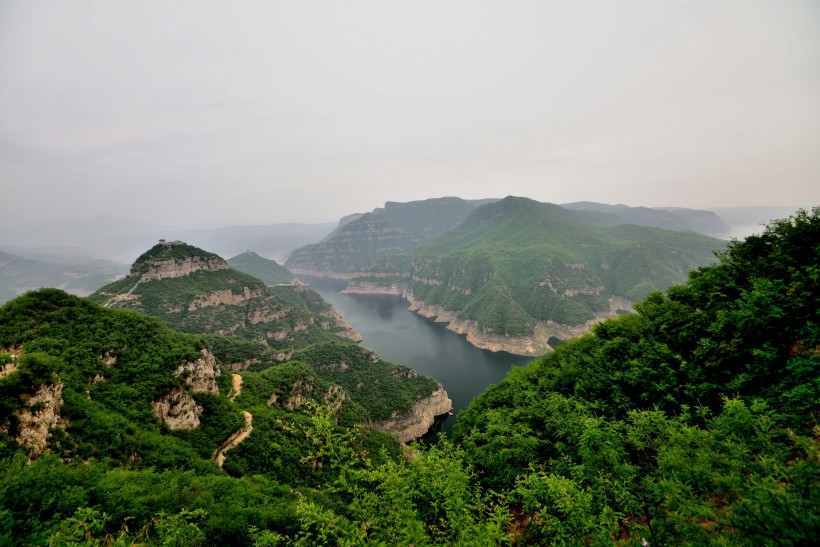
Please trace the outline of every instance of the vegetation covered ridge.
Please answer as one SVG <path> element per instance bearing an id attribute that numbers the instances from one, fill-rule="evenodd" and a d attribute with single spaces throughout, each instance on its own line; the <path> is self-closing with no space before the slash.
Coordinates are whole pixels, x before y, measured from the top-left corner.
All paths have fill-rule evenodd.
<path id="1" fill-rule="evenodd" d="M 127 543 L 197 545 L 812 545 L 820 533 L 820 330 L 820 207 L 771 224 L 761 235 L 730 243 L 714 264 L 692 272 L 687 283 L 648 295 L 633 314 L 605 320 L 588 334 L 519 370 L 475 400 L 458 418 L 454 439 L 418 449 L 414 459 L 402 458 L 371 431 L 347 427 L 331 396 L 307 401 L 289 388 L 312 373 L 309 364 L 292 363 L 243 374 L 243 385 L 233 404 L 221 395 L 229 390 L 227 374 L 218 377 L 220 396 L 199 396 L 196 402 L 213 401 L 207 423 L 218 432 L 204 440 L 189 432 L 164 433 L 157 425 L 108 427 L 100 413 L 109 408 L 131 409 L 128 420 L 151 415 L 141 396 L 98 398 L 107 381 L 93 383 L 103 334 L 139 352 L 158 343 L 144 327 L 166 332 L 182 345 L 181 357 L 194 358 L 199 349 L 191 336 L 170 332 L 154 320 L 125 311 L 102 309 L 54 290 L 29 294 L 0 309 L 0 345 L 4 372 L 1 401 L 19 401 L 8 386 L 58 372 L 82 391 L 65 399 L 80 407 L 63 437 L 55 429 L 56 449 L 76 446 L 75 436 L 98 434 L 78 456 L 46 454 L 28 464 L 20 445 L 5 436 L 0 447 L 0 540 L 10 544 L 94 544 Z M 242 425 L 238 407 L 253 413 L 253 433 L 229 452 L 222 472 L 210 459 L 215 446 Z M 138 322 L 134 338 L 83 316 L 88 315 Z M 125 450 L 87 452 L 102 441 Z M 267 403 L 275 396 L 277 401 L 301 402 L 297 409 Z M 156 385 L 143 371 L 135 387 Z M 172 449 L 189 440 L 195 455 Z M 145 430 L 163 437 L 132 439 Z M 70 363 L 88 363 L 72 377 Z M 47 327 L 52 313 L 58 326 Z"/>
<path id="2" fill-rule="evenodd" d="M 604 321 L 583 337 L 561 346 L 556 352 L 511 373 L 503 383 L 489 389 L 460 414 L 454 433 L 483 488 L 506 492 L 526 544 L 637 544 L 639 540 L 649 544 L 804 545 L 820 535 L 820 322 L 820 207 L 771 224 L 761 235 L 733 242 L 719 256 L 718 264 L 693 271 L 687 283 L 650 295 L 636 307 L 638 313 Z"/>
<path id="3" fill-rule="evenodd" d="M 292 282 L 296 279 L 291 272 L 274 260 L 265 258 L 250 250 L 228 259 L 227 262 L 230 267 L 261 279 L 265 284 L 269 286 Z"/>
<path id="4" fill-rule="evenodd" d="M 408 251 L 458 225 L 473 210 L 480 204 L 488 200 L 472 201 L 454 197 L 446 197 L 403 203 L 387 202 L 384 207 L 362 215 L 355 215 L 320 242 L 297 249 L 291 254 L 284 265 L 295 274 L 323 277 L 347 278 L 370 267 L 378 257 Z"/>
<path id="5" fill-rule="evenodd" d="M 575 211 L 525 198 L 509 196 L 500 201 L 477 208 L 457 227 L 405 254 L 383 257 L 367 272 L 354 279 L 347 288 L 348 292 L 379 292 L 388 287 L 396 288 L 411 300 L 412 309 L 450 323 L 453 330 L 467 333 L 469 341 L 479 346 L 538 356 L 551 349 L 550 339 L 566 339 L 581 333 L 593 322 L 629 309 L 631 304 L 653 291 L 684 281 L 688 270 L 714 261 L 714 252 L 724 246 L 724 242 L 702 235 L 634 225 L 602 226 L 613 219 L 604 213 L 592 211 Z"/>

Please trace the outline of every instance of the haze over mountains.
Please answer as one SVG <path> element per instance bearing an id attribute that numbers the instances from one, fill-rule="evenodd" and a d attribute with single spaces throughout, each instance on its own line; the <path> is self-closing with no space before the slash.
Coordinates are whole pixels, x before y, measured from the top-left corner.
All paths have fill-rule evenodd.
<path id="1" fill-rule="evenodd" d="M 564 340 L 579 334 L 603 316 L 627 312 L 633 303 L 651 292 L 685 281 L 687 272 L 714 261 L 714 251 L 723 248 L 724 242 L 692 232 L 678 232 L 654 227 L 624 224 L 620 216 L 598 211 L 572 210 L 523 198 L 509 197 L 474 209 L 459 226 L 403 254 L 384 254 L 367 270 L 354 275 L 345 293 L 402 294 L 419 313 L 449 324 L 449 328 L 466 334 L 471 343 L 485 348 L 537 356 L 551 350 L 550 339 Z M 663 224 L 684 217 L 665 213 L 651 216 L 641 212 L 643 220 Z"/>
<path id="2" fill-rule="evenodd" d="M 22 223 L 5 223 L 0 219 L 0 251 L 7 253 L 0 267 L 0 303 L 33 288 L 55 286 L 83 296 L 114 277 L 124 275 L 135 258 L 159 239 L 180 239 L 228 258 L 251 251 L 263 258 L 274 259 L 302 275 L 347 276 L 372 265 L 376 257 L 409 250 L 461 222 L 474 207 L 493 200 L 468 200 L 452 197 L 404 203 L 390 202 L 368 213 L 353 213 L 336 222 L 309 224 L 293 223 L 200 228 L 156 226 L 112 216 L 98 216 L 64 222 Z M 779 207 L 750 207 L 720 208 L 710 211 L 670 207 L 660 208 L 634 207 L 586 202 L 563 204 L 565 208 L 590 210 L 609 214 L 611 223 L 633 223 L 702 233 L 716 237 L 742 237 L 761 230 L 768 221 L 790 215 L 795 209 Z M 385 230 L 390 230 L 389 238 L 380 233 Z"/>

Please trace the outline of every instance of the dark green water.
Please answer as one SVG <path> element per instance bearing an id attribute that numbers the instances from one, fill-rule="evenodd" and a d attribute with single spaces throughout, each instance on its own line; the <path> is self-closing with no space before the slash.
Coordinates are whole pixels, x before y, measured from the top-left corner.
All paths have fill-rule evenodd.
<path id="1" fill-rule="evenodd" d="M 305 278 L 306 282 L 342 313 L 345 319 L 364 337 L 362 345 L 377 352 L 383 359 L 403 364 L 423 374 L 433 376 L 442 383 L 453 402 L 453 416 L 448 417 L 435 427 L 450 434 L 455 420 L 455 415 L 466 407 L 473 398 L 504 378 L 512 366 L 522 366 L 532 359 L 503 352 L 492 352 L 476 348 L 466 341 L 466 337 L 447 330 L 444 325 L 422 317 L 407 310 L 407 303 L 402 297 L 386 295 L 341 295 L 337 293 L 345 286 L 344 282 Z"/>

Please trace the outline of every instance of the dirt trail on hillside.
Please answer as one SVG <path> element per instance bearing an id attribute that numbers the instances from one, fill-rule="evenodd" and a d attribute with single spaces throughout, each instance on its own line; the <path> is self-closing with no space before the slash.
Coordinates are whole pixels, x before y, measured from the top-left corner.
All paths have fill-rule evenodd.
<path id="1" fill-rule="evenodd" d="M 232 386 L 228 394 L 227 393 L 227 398 L 232 401 L 241 394 L 243 380 L 240 374 L 232 374 Z"/>
<path id="2" fill-rule="evenodd" d="M 240 444 L 243 440 L 249 436 L 253 429 L 253 417 L 248 411 L 242 411 L 245 419 L 245 424 L 238 430 L 231 435 L 215 452 L 213 458 L 214 461 L 221 469 L 226 458 L 226 452 Z"/>

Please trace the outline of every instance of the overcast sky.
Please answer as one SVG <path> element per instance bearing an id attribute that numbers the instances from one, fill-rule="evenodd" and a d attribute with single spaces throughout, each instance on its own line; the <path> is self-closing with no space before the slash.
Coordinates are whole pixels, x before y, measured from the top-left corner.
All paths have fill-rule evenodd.
<path id="1" fill-rule="evenodd" d="M 820 4 L 817 0 L 589 1 L 361 1 L 53 1 L 0 1 L 0 199 L 4 219 L 68 219 L 100 213 L 166 224 L 272 223 L 290 221 L 325 221 L 392 202 L 450 195 L 475 198 L 521 195 L 557 203 L 580 200 L 658 206 L 820 205 Z"/>

